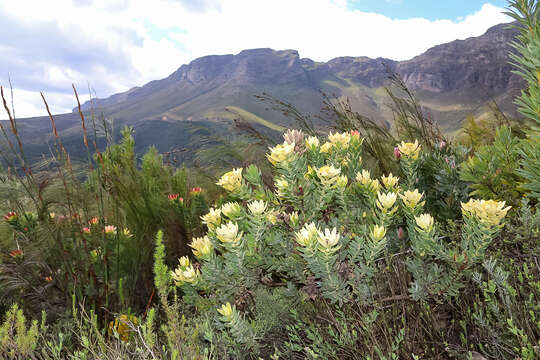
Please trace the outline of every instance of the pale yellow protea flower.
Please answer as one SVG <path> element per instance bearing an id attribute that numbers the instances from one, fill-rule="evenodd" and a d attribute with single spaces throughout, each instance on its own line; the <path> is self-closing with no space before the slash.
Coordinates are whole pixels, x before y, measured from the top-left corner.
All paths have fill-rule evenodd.
<path id="1" fill-rule="evenodd" d="M 212 252 L 213 248 L 213 245 L 210 239 L 206 235 L 203 237 L 197 237 L 193 239 L 191 244 L 189 246 L 193 249 L 193 253 L 196 257 L 200 258 L 208 256 Z"/>
<path id="2" fill-rule="evenodd" d="M 429 214 L 425 213 L 419 216 L 415 217 L 415 220 L 418 227 L 424 232 L 429 232 L 433 229 L 434 221 L 433 217 Z"/>
<path id="3" fill-rule="evenodd" d="M 414 143 L 409 143 L 411 142 L 405 143 L 403 140 L 398 146 L 399 152 L 400 150 L 400 154 L 407 158 L 410 158 L 414 160 L 418 159 L 421 147 L 416 139 Z"/>
<path id="4" fill-rule="evenodd" d="M 293 211 L 295 212 L 292 212 L 289 218 L 290 222 L 292 226 L 297 226 L 299 223 L 299 215 L 297 211 Z"/>
<path id="5" fill-rule="evenodd" d="M 320 148 L 320 152 L 323 153 L 329 153 L 331 152 L 334 145 L 335 144 L 333 144 L 329 142 L 325 142 Z"/>
<path id="6" fill-rule="evenodd" d="M 255 200 L 248 204 L 247 206 L 250 211 L 253 215 L 258 216 L 262 215 L 266 210 L 267 206 L 267 203 L 261 200 Z"/>
<path id="7" fill-rule="evenodd" d="M 417 188 L 413 191 L 408 190 L 403 193 L 404 194 L 399 194 L 404 204 L 409 208 L 414 210 L 417 206 L 423 206 L 425 202 L 421 202 L 422 196 L 423 198 L 423 193 L 420 193 Z"/>
<path id="8" fill-rule="evenodd" d="M 278 198 L 282 199 L 285 195 L 288 189 L 289 185 L 288 181 L 286 179 L 282 178 L 279 178 L 275 180 L 276 194 L 278 197 Z"/>
<path id="9" fill-rule="evenodd" d="M 128 228 L 124 228 L 122 232 L 123 235 L 128 238 L 131 238 L 133 235 Z"/>
<path id="10" fill-rule="evenodd" d="M 347 176 L 343 175 L 341 176 L 339 176 L 336 182 L 336 185 L 340 188 L 344 188 L 346 187 L 348 183 L 348 179 Z"/>
<path id="11" fill-rule="evenodd" d="M 226 191 L 234 191 L 240 188 L 242 184 L 242 174 L 243 168 L 237 168 L 224 174 L 216 184 L 223 187 Z"/>
<path id="12" fill-rule="evenodd" d="M 381 187 L 380 183 L 378 179 L 374 179 L 370 182 L 369 186 L 370 190 L 374 192 L 378 192 L 381 188 Z"/>
<path id="13" fill-rule="evenodd" d="M 385 194 L 381 192 L 378 192 L 377 195 L 378 200 L 376 202 L 377 206 L 381 211 L 385 212 L 392 208 L 394 205 L 397 199 L 397 194 L 393 192 L 389 192 Z"/>
<path id="14" fill-rule="evenodd" d="M 489 226 L 499 226 L 502 220 L 506 215 L 511 208 L 511 206 L 505 207 L 505 201 L 487 200 L 483 200 L 471 199 L 466 203 L 461 203 L 463 215 L 470 214 L 476 217 L 479 221 L 479 222 Z"/>
<path id="15" fill-rule="evenodd" d="M 235 308 L 228 302 L 227 303 L 222 305 L 221 308 L 217 309 L 217 312 L 222 315 L 225 319 L 225 320 L 229 322 L 233 320 Z"/>
<path id="16" fill-rule="evenodd" d="M 399 180 L 399 178 L 392 175 L 392 173 L 391 172 L 388 176 L 384 176 L 384 175 L 381 177 L 382 181 L 383 184 L 386 189 L 389 190 L 395 187 L 397 184 Z"/>
<path id="17" fill-rule="evenodd" d="M 183 256 L 179 259 L 179 263 L 182 268 L 185 268 L 189 266 L 190 264 L 189 258 L 187 256 Z"/>
<path id="18" fill-rule="evenodd" d="M 296 233 L 295 234 L 296 239 L 297 243 L 305 247 L 310 246 L 315 240 L 319 231 L 315 224 L 312 222 L 313 223 L 305 224 L 304 226 L 301 230 Z"/>
<path id="19" fill-rule="evenodd" d="M 221 223 L 221 210 L 219 209 L 210 208 L 209 211 L 210 212 L 203 216 L 201 216 L 202 222 L 208 226 L 208 228 L 212 229 L 214 228 Z"/>
<path id="20" fill-rule="evenodd" d="M 356 177 L 356 181 L 362 184 L 362 185 L 366 185 L 370 183 L 371 183 L 370 171 L 364 169 L 360 172 L 357 172 Z"/>
<path id="21" fill-rule="evenodd" d="M 268 160 L 274 165 L 281 163 L 286 163 L 291 160 L 294 150 L 295 146 L 294 142 L 290 144 L 285 142 L 282 144 L 277 145 L 273 148 L 269 148 L 270 152 L 267 156 Z"/>
<path id="22" fill-rule="evenodd" d="M 386 233 L 386 229 L 384 226 L 380 225 L 374 225 L 371 230 L 370 233 L 371 236 L 374 241 L 380 241 L 385 238 Z"/>
<path id="23" fill-rule="evenodd" d="M 195 283 L 200 275 L 200 270 L 196 269 L 191 265 L 187 266 L 189 267 L 183 268 L 179 267 L 173 271 L 171 271 L 171 277 L 175 282 L 177 286 L 179 286 L 185 283 Z"/>
<path id="24" fill-rule="evenodd" d="M 333 252 L 338 250 L 341 247 L 337 245 L 340 239 L 340 235 L 337 231 L 337 228 L 334 227 L 332 230 L 325 228 L 324 232 L 320 231 L 317 232 L 317 240 L 320 246 L 320 250 L 327 253 Z"/>
<path id="25" fill-rule="evenodd" d="M 272 211 L 268 213 L 266 217 L 266 220 L 272 224 L 272 225 L 276 225 L 277 223 L 277 219 L 276 212 L 274 211 Z"/>
<path id="26" fill-rule="evenodd" d="M 240 240 L 243 234 L 242 232 L 238 233 L 238 224 L 231 222 L 226 223 L 228 224 L 223 224 L 216 229 L 216 235 L 219 240 L 224 243 L 237 244 Z"/>
<path id="27" fill-rule="evenodd" d="M 341 168 L 336 168 L 332 165 L 325 165 L 320 168 L 316 170 L 317 175 L 323 185 L 332 185 L 337 181 L 339 176 L 341 172 Z"/>
<path id="28" fill-rule="evenodd" d="M 328 140 L 335 146 L 339 147 L 343 149 L 347 149 L 349 146 L 349 142 L 350 144 L 351 137 L 350 133 L 346 132 L 342 133 L 335 133 L 330 132 L 328 136 Z"/>
<path id="29" fill-rule="evenodd" d="M 309 136 L 311 137 L 306 138 L 305 143 L 307 148 L 310 149 L 314 149 L 319 148 L 320 144 L 319 140 L 318 138 L 314 136 Z"/>
<path id="30" fill-rule="evenodd" d="M 240 216 L 242 210 L 240 205 L 238 203 L 234 202 L 230 202 L 223 204 L 221 208 L 221 213 L 231 219 Z"/>

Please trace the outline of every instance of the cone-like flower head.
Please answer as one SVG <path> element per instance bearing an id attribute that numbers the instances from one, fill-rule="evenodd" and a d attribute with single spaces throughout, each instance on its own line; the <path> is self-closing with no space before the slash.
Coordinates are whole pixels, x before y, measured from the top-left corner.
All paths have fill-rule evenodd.
<path id="1" fill-rule="evenodd" d="M 223 187 L 226 191 L 234 191 L 240 188 L 242 183 L 242 172 L 243 168 L 237 168 L 224 174 L 216 184 Z"/>
<path id="2" fill-rule="evenodd" d="M 332 165 L 325 165 L 320 168 L 316 170 L 317 175 L 321 181 L 322 185 L 333 185 L 338 179 L 341 172 L 341 168 L 336 168 Z"/>
<path id="3" fill-rule="evenodd" d="M 214 228 L 221 223 L 221 211 L 220 209 L 210 208 L 209 213 L 203 216 L 201 216 L 202 222 L 208 226 L 208 228 L 212 229 Z"/>
<path id="4" fill-rule="evenodd" d="M 267 203 L 262 200 L 257 200 L 250 202 L 247 206 L 252 214 L 256 216 L 262 215 L 266 210 L 267 206 Z"/>
<path id="5" fill-rule="evenodd" d="M 317 239 L 320 246 L 320 250 L 324 252 L 329 253 L 337 251 L 341 247 L 337 245 L 340 239 L 340 235 L 335 227 L 332 230 L 325 228 L 324 232 L 320 231 L 317 232 L 318 237 Z"/>
<path id="6" fill-rule="evenodd" d="M 293 143 L 290 144 L 286 142 L 282 143 L 284 144 L 280 144 L 272 148 L 269 148 L 270 152 L 267 156 L 268 160 L 274 165 L 281 163 L 286 163 L 291 160 L 295 148 L 295 144 Z"/>
<path id="7" fill-rule="evenodd" d="M 213 247 L 211 240 L 206 235 L 203 237 L 198 237 L 193 239 L 191 244 L 190 245 L 190 246 L 193 250 L 194 255 L 199 258 L 202 258 L 207 256 L 212 253 Z"/>
<path id="8" fill-rule="evenodd" d="M 223 224 L 216 229 L 216 235 L 219 240 L 224 243 L 237 244 L 240 240 L 243 234 L 242 232 L 238 233 L 238 224 L 231 222 L 226 223 L 228 224 Z"/>
<path id="9" fill-rule="evenodd" d="M 425 213 L 415 217 L 416 225 L 424 232 L 430 232 L 433 228 L 434 220 L 432 216 L 429 214 Z"/>
<path id="10" fill-rule="evenodd" d="M 406 158 L 410 158 L 414 160 L 418 159 L 421 147 L 416 139 L 414 143 L 406 142 L 402 141 L 400 145 L 398 145 L 398 147 L 400 154 Z"/>
<path id="11" fill-rule="evenodd" d="M 505 207 L 505 201 L 487 200 L 483 200 L 471 199 L 466 203 L 461 203 L 462 211 L 464 216 L 470 215 L 474 216 L 478 219 L 480 223 L 490 226 L 499 226 L 502 220 L 510 209 L 511 206 Z"/>

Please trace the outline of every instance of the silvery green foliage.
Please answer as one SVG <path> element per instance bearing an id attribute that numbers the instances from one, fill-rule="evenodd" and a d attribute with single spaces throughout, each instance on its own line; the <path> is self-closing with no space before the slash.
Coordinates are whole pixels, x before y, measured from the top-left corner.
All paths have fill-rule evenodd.
<path id="1" fill-rule="evenodd" d="M 403 262 L 412 276 L 408 291 L 413 301 L 457 296 L 484 258 L 486 249 L 502 227 L 499 223 L 487 223 L 491 215 L 482 220 L 472 213 L 466 216 L 459 240 L 450 243 L 431 215 L 424 213 L 426 195 L 414 189 L 417 167 L 426 155 L 416 143 L 401 143 L 402 153 L 399 162 L 404 168 L 407 179 L 395 180 L 391 177 L 373 178 L 367 169 L 362 166 L 362 138 L 353 133 L 330 133 L 327 139 L 308 138 L 302 146 L 285 143 L 270 149 L 268 157 L 274 168 L 275 189 L 266 188 L 262 183 L 260 171 L 253 165 L 245 169 L 236 169 L 223 175 L 218 183 L 228 190 L 227 198 L 205 218 L 208 225 L 207 237 L 212 243 L 212 252 L 203 256 L 199 252 L 200 272 L 197 281 L 181 284 L 187 302 L 197 305 L 236 303 L 239 311 L 249 308 L 250 295 L 259 288 L 285 287 L 294 289 L 306 299 L 324 299 L 330 303 L 341 305 L 354 302 L 366 304 L 388 295 L 377 284 L 378 274 L 393 261 Z M 474 207 L 482 216 L 485 206 L 496 206 L 497 201 Z M 193 241 L 192 246 L 197 251 L 197 243 Z M 404 222 L 407 227 L 399 229 Z"/>

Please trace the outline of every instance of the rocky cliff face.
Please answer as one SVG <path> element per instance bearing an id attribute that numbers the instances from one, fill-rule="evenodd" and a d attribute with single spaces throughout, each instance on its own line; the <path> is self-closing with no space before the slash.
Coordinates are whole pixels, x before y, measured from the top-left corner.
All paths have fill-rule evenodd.
<path id="1" fill-rule="evenodd" d="M 369 88 L 382 87 L 387 77 L 385 66 L 397 71 L 411 89 L 424 91 L 435 95 L 470 90 L 488 93 L 494 97 L 522 87 L 522 83 L 516 75 L 512 74 L 508 54 L 511 49 L 510 43 L 518 31 L 509 29 L 507 23 L 490 28 L 483 36 L 459 40 L 433 47 L 424 53 L 410 60 L 398 62 L 389 59 L 360 57 L 339 57 L 323 63 L 300 57 L 296 50 L 275 51 L 271 49 L 259 49 L 245 50 L 236 55 L 204 56 L 184 65 L 168 77 L 107 98 L 95 100 L 94 105 L 100 108 L 115 107 L 130 107 L 129 103 L 151 102 L 156 103 L 156 97 L 165 94 L 167 99 L 172 99 L 171 108 L 200 96 L 216 89 L 248 87 L 254 91 L 261 88 L 261 92 L 270 87 L 292 89 L 299 94 L 313 93 L 328 83 L 340 84 L 341 87 L 362 86 Z M 82 108 L 87 109 L 91 106 L 87 102 Z"/>
<path id="2" fill-rule="evenodd" d="M 491 28 L 483 36 L 462 40 L 458 40 L 445 44 L 433 47 L 424 53 L 410 60 L 398 63 L 396 69 L 405 81 L 407 85 L 414 89 L 420 89 L 435 92 L 443 92 L 478 87 L 497 92 L 505 91 L 511 88 L 521 87 L 521 83 L 518 76 L 511 73 L 512 67 L 508 62 L 508 53 L 512 50 L 510 43 L 517 34 L 517 29 L 507 29 L 508 24 L 502 24 Z"/>

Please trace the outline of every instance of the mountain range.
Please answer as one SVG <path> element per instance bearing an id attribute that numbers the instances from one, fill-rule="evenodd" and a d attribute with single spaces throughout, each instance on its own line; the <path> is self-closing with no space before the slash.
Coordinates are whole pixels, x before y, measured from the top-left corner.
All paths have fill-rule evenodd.
<path id="1" fill-rule="evenodd" d="M 384 89 L 387 78 L 386 67 L 399 74 L 420 101 L 425 111 L 449 134 L 458 130 L 467 116 L 485 117 L 489 112 L 489 104 L 495 101 L 502 111 L 515 116 L 512 100 L 523 86 L 521 79 L 513 73 L 508 54 L 512 49 L 510 44 L 518 32 L 510 28 L 507 23 L 491 27 L 484 35 L 439 45 L 407 61 L 397 61 L 381 58 L 373 59 L 366 57 L 338 57 L 326 62 L 317 62 L 300 56 L 296 50 L 250 49 L 234 55 L 214 55 L 202 57 L 180 67 L 169 76 L 109 97 L 82 104 L 83 111 L 88 115 L 92 107 L 96 113 L 113 120 L 116 126 L 129 125 L 133 127 L 138 151 L 142 152 L 150 145 L 156 145 L 161 152 L 177 147 L 198 145 L 189 128 L 195 125 L 220 133 L 229 131 L 233 119 L 240 116 L 259 127 L 279 131 L 294 124 L 280 112 L 267 110 L 268 105 L 256 100 L 254 95 L 265 93 L 296 106 L 301 112 L 318 113 L 322 106 L 321 91 L 339 97 L 348 97 L 353 110 L 385 124 L 393 117 L 387 105 L 389 100 Z M 47 152 L 47 146 L 43 141 L 43 133 L 50 133 L 50 123 L 47 117 L 18 119 L 23 139 L 35 153 Z M 76 107 L 72 113 L 56 115 L 55 119 L 64 143 L 74 151 L 82 151 L 80 118 Z"/>

